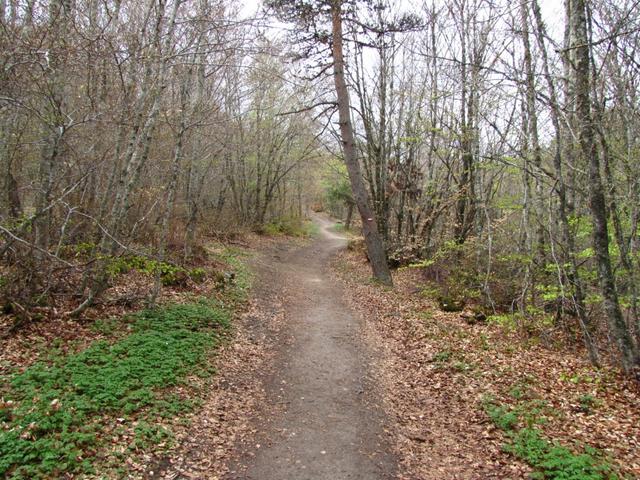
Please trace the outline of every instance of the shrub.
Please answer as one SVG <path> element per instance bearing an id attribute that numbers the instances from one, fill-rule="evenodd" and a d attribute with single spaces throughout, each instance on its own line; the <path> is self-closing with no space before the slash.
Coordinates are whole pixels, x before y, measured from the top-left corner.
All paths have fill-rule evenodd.
<path id="1" fill-rule="evenodd" d="M 158 261 L 141 256 L 129 255 L 118 257 L 111 257 L 107 258 L 107 271 L 111 276 L 115 276 L 127 273 L 132 270 L 136 270 L 146 275 L 155 276 L 158 272 L 160 273 L 161 281 L 164 286 L 184 286 L 190 277 L 190 273 L 184 268 L 171 263 Z M 197 271 L 203 269 L 193 269 Z"/>

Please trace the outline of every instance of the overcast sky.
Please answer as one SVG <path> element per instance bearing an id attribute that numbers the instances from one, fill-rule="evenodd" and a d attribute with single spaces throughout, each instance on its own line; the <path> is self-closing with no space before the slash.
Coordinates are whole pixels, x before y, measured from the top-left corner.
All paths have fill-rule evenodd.
<path id="1" fill-rule="evenodd" d="M 559 41 L 562 33 L 561 28 L 563 23 L 564 15 L 563 2 L 560 0 L 539 0 L 539 2 L 544 20 L 548 27 L 550 33 Z M 257 0 L 241 0 L 241 15 L 245 18 L 253 16 L 260 7 L 261 2 Z M 397 3 L 401 6 L 403 10 L 410 11 L 420 11 L 424 0 L 397 0 Z M 446 0 L 439 0 L 442 2 L 446 2 Z"/>

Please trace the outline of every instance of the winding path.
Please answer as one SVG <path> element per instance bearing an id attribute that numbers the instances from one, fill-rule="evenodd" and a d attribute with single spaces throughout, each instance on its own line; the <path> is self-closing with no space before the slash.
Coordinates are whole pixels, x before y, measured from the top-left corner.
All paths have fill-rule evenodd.
<path id="1" fill-rule="evenodd" d="M 368 386 L 368 366 L 372 357 L 359 339 L 359 322 L 342 300 L 342 290 L 332 278 L 328 268 L 331 257 L 346 244 L 346 240 L 330 231 L 332 222 L 318 215 L 314 219 L 321 231 L 309 246 L 282 253 L 273 252 L 263 260 L 265 268 L 260 269 L 256 283 L 267 285 L 261 294 L 267 296 L 279 291 L 287 291 L 285 307 L 286 323 L 284 340 L 279 343 L 272 374 L 265 380 L 267 401 L 256 427 L 257 433 L 231 465 L 232 472 L 226 478 L 230 480 L 298 480 L 393 479 L 394 463 L 384 439 L 384 419 L 375 394 Z"/>

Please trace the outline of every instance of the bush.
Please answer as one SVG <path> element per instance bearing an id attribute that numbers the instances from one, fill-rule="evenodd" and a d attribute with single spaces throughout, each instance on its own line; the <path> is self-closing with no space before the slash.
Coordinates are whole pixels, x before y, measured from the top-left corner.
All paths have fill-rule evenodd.
<path id="1" fill-rule="evenodd" d="M 160 273 L 161 281 L 164 286 L 184 286 L 190 277 L 189 272 L 184 268 L 171 263 L 159 261 L 140 256 L 129 255 L 118 257 L 111 257 L 107 259 L 107 272 L 112 276 L 129 273 L 132 270 L 136 270 L 144 274 L 154 276 L 159 272 Z M 197 271 L 203 269 L 193 269 Z"/>

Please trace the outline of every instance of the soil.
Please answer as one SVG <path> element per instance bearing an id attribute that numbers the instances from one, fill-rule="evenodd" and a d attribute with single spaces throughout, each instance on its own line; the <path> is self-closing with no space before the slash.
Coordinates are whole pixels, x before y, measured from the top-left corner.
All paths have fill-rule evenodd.
<path id="1" fill-rule="evenodd" d="M 285 292 L 284 312 L 286 320 L 277 345 L 271 372 L 265 379 L 265 403 L 255 422 L 255 433 L 239 446 L 226 479 L 231 480 L 247 479 L 266 480 L 295 479 L 299 480 L 374 479 L 394 478 L 395 462 L 389 450 L 380 398 L 369 378 L 372 356 L 361 341 L 361 322 L 343 301 L 343 292 L 329 271 L 330 258 L 346 245 L 346 239 L 329 231 L 333 223 L 321 216 L 314 218 L 321 232 L 309 246 L 288 251 L 275 251 L 263 258 L 255 284 L 264 285 L 260 295 L 267 301 L 276 292 Z"/>

